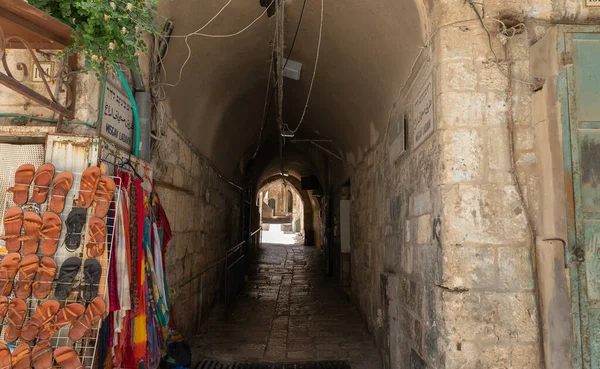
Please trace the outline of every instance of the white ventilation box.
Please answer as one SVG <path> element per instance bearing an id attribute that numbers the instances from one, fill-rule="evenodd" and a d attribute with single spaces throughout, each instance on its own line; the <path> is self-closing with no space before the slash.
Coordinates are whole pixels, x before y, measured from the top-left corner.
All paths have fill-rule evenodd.
<path id="1" fill-rule="evenodd" d="M 283 63 L 285 67 L 284 69 L 283 76 L 289 78 L 293 80 L 299 80 L 301 76 L 302 64 L 302 63 L 284 58 Z"/>

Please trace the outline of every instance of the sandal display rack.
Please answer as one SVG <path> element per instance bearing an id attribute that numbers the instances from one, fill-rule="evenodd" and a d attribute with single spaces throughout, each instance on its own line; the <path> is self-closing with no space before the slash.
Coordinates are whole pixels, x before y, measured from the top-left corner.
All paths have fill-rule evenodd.
<path id="1" fill-rule="evenodd" d="M 65 240 L 67 233 L 66 219 L 75 205 L 80 189 L 82 173 L 72 172 L 73 176 L 72 187 L 66 196 L 64 209 L 59 215 L 62 222 L 62 228 L 58 242 L 58 249 L 52 257 L 57 265 L 56 279 L 64 261 L 71 257 L 79 257 L 81 261 L 81 267 L 74 280 L 67 299 L 58 300 L 53 295 L 58 282 L 54 279 L 51 292 L 46 299 L 39 300 L 31 296 L 25 300 L 28 308 L 27 315 L 24 322 L 28 321 L 38 305 L 48 300 L 57 300 L 62 307 L 69 303 L 78 302 L 86 306 L 88 302 L 83 299 L 83 290 L 85 286 L 83 265 L 87 257 L 86 248 L 89 238 L 87 234 L 88 226 L 92 211 L 92 206 L 87 209 L 85 222 L 81 230 L 80 246 L 73 252 L 68 251 L 65 246 Z M 82 368 L 89 369 L 95 367 L 99 334 L 102 319 L 91 330 L 89 335 L 75 342 L 71 341 L 68 336 L 71 325 L 60 328 L 50 341 L 53 350 L 59 347 L 66 346 L 73 347 L 81 360 Z M 108 276 L 110 264 L 110 256 L 115 229 L 116 205 L 119 201 L 121 185 L 120 178 L 108 175 L 115 183 L 115 192 L 109 206 L 111 210 L 104 219 L 106 224 L 106 238 L 104 242 L 104 253 L 99 257 L 95 258 L 102 267 L 102 273 L 98 287 L 97 296 L 107 302 L 108 292 Z M 29 203 L 20 206 L 25 211 L 34 211 L 40 215 L 47 211 L 53 187 L 49 185 L 49 193 L 45 203 L 39 205 Z M 0 234 L 4 234 L 4 215 L 9 207 L 15 206 L 12 200 L 12 196 L 7 194 L 3 205 L 2 218 L 0 222 Z M 0 341 L 4 342 L 4 333 L 7 325 L 5 321 L 1 328 Z M 11 349 L 23 341 L 18 340 L 8 345 Z M 9 300 L 16 296 L 14 291 L 8 296 Z M 53 357 L 53 368 L 61 368 L 55 363 Z M 41 258 L 41 246 L 36 254 Z M 56 169 L 55 176 L 62 172 Z M 33 183 L 30 187 L 30 195 L 33 187 Z M 18 282 L 18 273 L 14 280 Z"/>

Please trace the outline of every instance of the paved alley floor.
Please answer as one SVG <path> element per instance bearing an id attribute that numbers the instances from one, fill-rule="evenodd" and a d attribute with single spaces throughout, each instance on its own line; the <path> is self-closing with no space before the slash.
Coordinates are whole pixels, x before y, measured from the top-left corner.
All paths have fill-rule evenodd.
<path id="1" fill-rule="evenodd" d="M 320 251 L 313 247 L 277 244 L 262 244 L 257 264 L 252 271 L 245 289 L 237 302 L 230 318 L 224 321 L 223 309 L 215 309 L 203 329 L 204 333 L 194 338 L 191 343 L 195 359 L 208 358 L 245 361 L 307 361 L 331 359 L 350 359 L 353 368 L 368 369 L 381 369 L 381 364 L 371 336 L 367 331 L 358 311 L 338 285 L 324 274 L 324 259 Z"/>

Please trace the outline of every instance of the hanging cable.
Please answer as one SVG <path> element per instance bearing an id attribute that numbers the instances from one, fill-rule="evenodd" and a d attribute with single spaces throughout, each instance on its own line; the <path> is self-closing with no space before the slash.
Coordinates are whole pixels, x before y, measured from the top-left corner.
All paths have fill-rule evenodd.
<path id="1" fill-rule="evenodd" d="M 317 51 L 315 59 L 315 63 L 313 73 L 310 84 L 306 102 L 299 122 L 295 129 L 291 131 L 295 134 L 298 130 L 303 122 L 308 106 L 310 99 L 311 94 L 313 87 L 317 69 L 319 58 L 321 46 L 322 38 L 322 34 L 324 14 L 324 0 L 321 0 L 321 11 L 319 31 L 319 36 L 318 40 Z"/>
<path id="2" fill-rule="evenodd" d="M 254 155 L 251 157 L 254 159 L 259 151 L 261 144 L 262 135 L 270 114 L 272 103 L 275 93 L 277 90 L 277 81 L 275 81 L 275 85 L 268 96 L 268 104 L 264 104 L 267 106 L 266 111 L 266 115 L 264 112 L 260 131 L 256 149 Z M 304 12 L 306 7 L 307 0 L 304 0 L 295 32 L 292 42 L 289 49 L 284 67 L 284 70 L 291 57 L 299 32 L 303 17 Z M 273 54 L 272 51 L 270 55 L 271 59 L 271 62 L 269 78 L 270 78 L 272 67 Z M 273 39 L 274 41 L 276 36 L 275 35 Z"/>
<path id="3" fill-rule="evenodd" d="M 200 28 L 193 32 L 186 35 L 173 35 L 169 38 L 184 38 L 184 42 L 188 50 L 188 54 L 185 60 L 180 69 L 177 82 L 174 84 L 164 82 L 159 84 L 162 85 L 172 87 L 177 87 L 181 81 L 182 74 L 185 67 L 191 58 L 192 52 L 191 46 L 190 46 L 188 41 L 189 37 L 194 36 L 200 36 L 214 38 L 222 38 L 233 37 L 238 35 L 244 32 L 254 25 L 256 22 L 266 14 L 269 8 L 276 0 L 272 0 L 270 5 L 257 17 L 248 25 L 243 28 L 239 31 L 229 34 L 218 35 L 201 33 L 200 32 L 215 20 L 227 7 L 233 0 L 229 0 L 209 21 Z"/>

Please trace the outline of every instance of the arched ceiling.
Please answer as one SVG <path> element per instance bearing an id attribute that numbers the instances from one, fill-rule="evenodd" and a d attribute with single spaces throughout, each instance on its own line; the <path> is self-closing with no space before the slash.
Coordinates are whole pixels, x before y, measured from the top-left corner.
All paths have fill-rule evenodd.
<path id="1" fill-rule="evenodd" d="M 422 21 L 414 0 L 345 1 L 325 0 L 322 45 L 315 81 L 305 120 L 296 137 L 328 137 L 345 152 L 350 162 L 359 161 L 363 153 L 385 132 L 391 108 L 423 42 Z M 275 18 L 264 17 L 243 33 L 232 38 L 210 38 L 193 36 L 188 39 L 192 54 L 177 87 L 165 87 L 170 114 L 189 139 L 226 175 L 232 175 L 240 165 L 240 159 L 250 157 L 256 146 L 261 124 L 269 65 L 269 44 L 273 34 Z M 291 58 L 304 64 L 300 81 L 284 80 L 284 120 L 292 128 L 296 127 L 305 104 L 314 66 L 319 30 L 321 1 L 307 0 L 306 8 Z M 160 12 L 175 23 L 174 35 L 188 34 L 201 27 L 220 10 L 228 0 L 162 0 Z M 202 32 L 212 34 L 227 34 L 241 30 L 264 11 L 257 0 L 232 0 L 231 4 Z M 183 38 L 172 38 L 165 61 L 168 83 L 176 82 L 180 69 L 188 54 Z M 286 0 L 286 56 L 297 25 L 303 0 Z M 263 136 L 276 136 L 275 122 L 270 120 Z"/>

